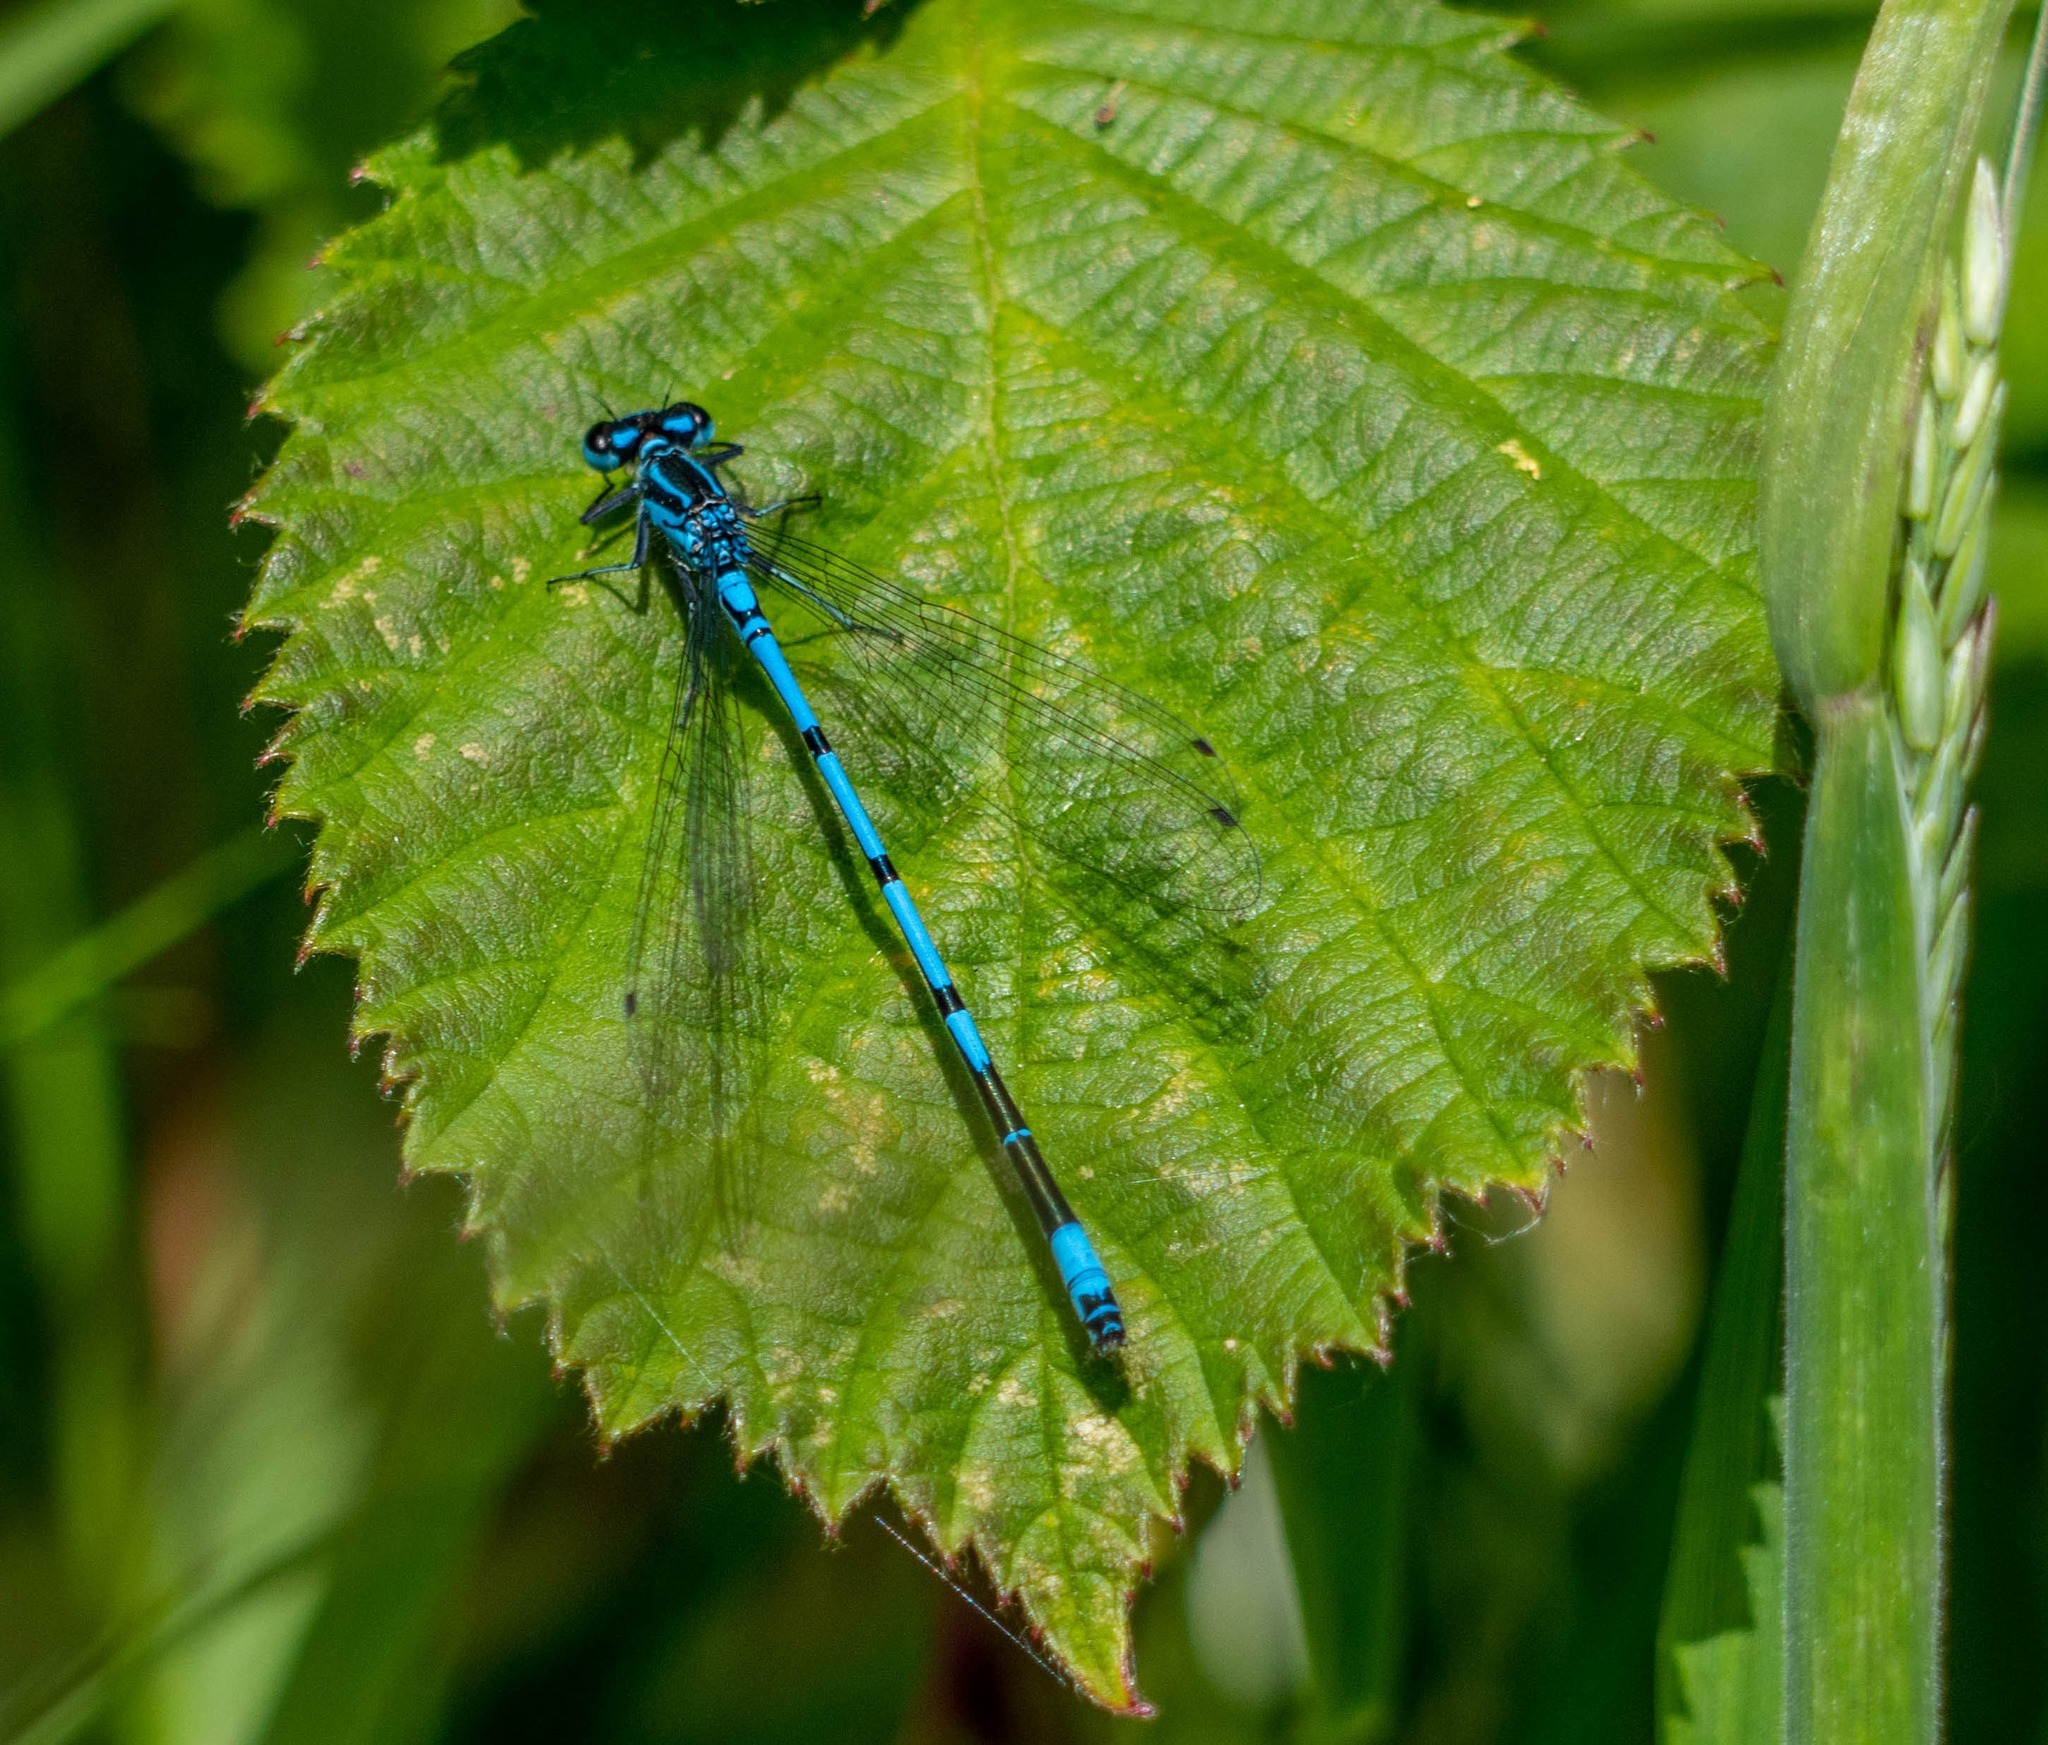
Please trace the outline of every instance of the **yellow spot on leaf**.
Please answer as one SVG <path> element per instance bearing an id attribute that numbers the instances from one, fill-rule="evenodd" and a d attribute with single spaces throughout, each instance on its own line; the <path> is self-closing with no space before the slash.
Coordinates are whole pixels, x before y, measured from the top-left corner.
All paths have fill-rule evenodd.
<path id="1" fill-rule="evenodd" d="M 993 1508 L 998 1493 L 990 1473 L 984 1468 L 962 1468 L 958 1476 L 959 1494 L 970 1510 L 985 1513 Z"/>
<path id="2" fill-rule="evenodd" d="M 359 564 L 339 578 L 334 585 L 333 592 L 335 599 L 346 600 L 354 597 L 358 590 L 358 585 L 381 568 L 382 558 L 374 554 L 364 558 Z M 374 600 L 374 594 L 367 594 L 366 598 Z"/>
<path id="3" fill-rule="evenodd" d="M 1499 445 L 1497 451 L 1510 458 L 1516 468 L 1534 480 L 1541 480 L 1542 468 L 1540 462 L 1528 453 L 1517 440 L 1512 438 Z"/>

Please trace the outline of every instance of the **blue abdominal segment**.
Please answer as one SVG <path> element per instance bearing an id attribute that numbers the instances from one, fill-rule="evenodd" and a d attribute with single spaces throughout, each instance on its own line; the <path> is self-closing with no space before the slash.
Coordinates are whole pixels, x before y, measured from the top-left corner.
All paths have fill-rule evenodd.
<path id="1" fill-rule="evenodd" d="M 1081 1223 L 1072 1220 L 1049 1233 L 1049 1244 L 1078 1319 L 1098 1346 L 1121 1344 L 1125 1335 L 1121 1314 L 1109 1279 Z"/>

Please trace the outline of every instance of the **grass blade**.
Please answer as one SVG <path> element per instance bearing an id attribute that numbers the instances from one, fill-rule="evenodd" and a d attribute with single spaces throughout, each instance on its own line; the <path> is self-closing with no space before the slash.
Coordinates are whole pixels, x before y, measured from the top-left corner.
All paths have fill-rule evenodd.
<path id="1" fill-rule="evenodd" d="M 1303 1735 L 1323 1741 L 1369 1741 L 1392 1737 L 1400 1712 L 1402 1656 L 1406 1638 L 1404 1571 L 1420 1404 L 1419 1360 L 1413 1353 L 1384 1372 L 1357 1361 L 1328 1371 L 1304 1367 L 1294 1424 L 1266 1432 L 1301 1609 L 1313 1690 Z"/>
<path id="2" fill-rule="evenodd" d="M 22 8 L 0 24 L 0 136 L 6 135 L 83 80 L 175 7 L 176 0 L 44 0 Z"/>
<path id="3" fill-rule="evenodd" d="M 1783 1247 L 1783 1160 L 1790 1067 L 1791 982 L 1781 979 L 1757 1073 L 1699 1384 L 1694 1430 L 1683 1473 L 1675 1536 L 1659 1629 L 1656 1703 L 1661 1737 L 1674 1740 L 1706 1736 L 1698 1669 L 1680 1694 L 1680 1658 L 1692 1646 L 1737 1630 L 1759 1641 L 1776 1636 L 1778 1619 L 1753 1611 L 1744 1577 L 1744 1550 L 1754 1539 L 1755 1488 L 1776 1466 L 1768 1438 L 1766 1403 L 1778 1388 L 1782 1332 Z M 1753 1655 L 1716 1657 L 1706 1674 L 1721 1685 L 1711 1699 L 1723 1711 L 1754 1715 L 1758 1706 L 1751 1682 L 1768 1672 L 1772 1688 L 1763 1709 L 1777 1716 L 1776 1670 Z M 1765 1745 L 1764 1735 L 1751 1734 L 1752 1745 Z"/>
<path id="4" fill-rule="evenodd" d="M 286 871 L 296 857 L 296 846 L 261 828 L 251 828 L 213 849 L 106 922 L 74 938 L 0 994 L 0 1051 L 17 1048 L 41 1035 L 207 923 L 213 917 Z"/>

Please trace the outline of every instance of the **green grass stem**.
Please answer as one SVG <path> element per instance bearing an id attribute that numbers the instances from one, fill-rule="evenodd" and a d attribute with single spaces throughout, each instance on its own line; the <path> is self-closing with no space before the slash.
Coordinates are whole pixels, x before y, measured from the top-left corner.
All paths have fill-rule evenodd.
<path id="1" fill-rule="evenodd" d="M 1937 1738 L 1940 1707 L 1943 1262 L 1925 1141 L 1926 1089 L 1919 1007 L 1920 963 L 1911 862 L 1890 714 L 1879 697 L 1857 694 L 1830 708 L 1822 719 L 1806 835 L 1797 948 L 1787 1155 L 1786 1740 L 1885 1745 Z"/>
<path id="2" fill-rule="evenodd" d="M 2010 7 L 1913 1 L 1885 6 L 1864 59 L 1792 306 L 1770 412 L 1763 515 L 1765 578 L 1780 661 L 1816 736 L 1797 931 L 1786 1155 L 1785 1736 L 1792 1745 L 1935 1741 L 1942 1718 L 1949 1159 L 1960 989 L 1967 950 L 1974 821 L 1964 799 L 1981 747 L 1991 618 L 1981 583 L 2004 394 L 1996 364 L 2009 252 L 1995 175 L 1974 156 L 1988 81 Z"/>
<path id="3" fill-rule="evenodd" d="M 297 845 L 260 827 L 252 827 L 211 850 L 104 923 L 73 938 L 0 993 L 0 1051 L 18 1048 L 42 1035 L 113 988 L 120 981 L 196 931 L 223 910 L 286 872 L 297 860 Z"/>

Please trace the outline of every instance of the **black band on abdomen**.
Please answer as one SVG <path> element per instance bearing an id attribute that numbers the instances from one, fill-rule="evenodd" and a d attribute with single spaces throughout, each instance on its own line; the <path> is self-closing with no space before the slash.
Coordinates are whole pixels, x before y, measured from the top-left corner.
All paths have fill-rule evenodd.
<path id="1" fill-rule="evenodd" d="M 999 1141 L 1012 1166 L 1040 1224 L 1046 1235 L 1074 1220 L 1074 1215 L 1005 1083 L 992 1064 L 971 1075 Z"/>

